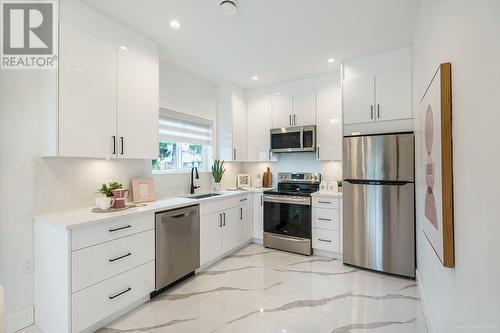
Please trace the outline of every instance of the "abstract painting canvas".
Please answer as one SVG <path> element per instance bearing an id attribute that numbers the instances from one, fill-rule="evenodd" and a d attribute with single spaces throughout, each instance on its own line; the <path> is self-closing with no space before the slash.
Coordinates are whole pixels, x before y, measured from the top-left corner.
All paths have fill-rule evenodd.
<path id="1" fill-rule="evenodd" d="M 425 92 L 420 103 L 421 135 L 421 154 L 423 190 L 423 215 L 424 219 L 423 230 L 426 238 L 445 267 L 454 267 L 453 204 L 453 178 L 452 155 L 452 115 L 451 92 L 451 63 L 445 63 L 440 65 Z"/>

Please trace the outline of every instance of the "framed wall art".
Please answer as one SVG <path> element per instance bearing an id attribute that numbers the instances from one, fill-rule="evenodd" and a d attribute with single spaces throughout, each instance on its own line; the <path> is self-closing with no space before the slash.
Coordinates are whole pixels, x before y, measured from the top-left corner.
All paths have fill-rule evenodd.
<path id="1" fill-rule="evenodd" d="M 237 187 L 250 187 L 250 175 L 248 174 L 238 174 L 237 177 Z"/>
<path id="2" fill-rule="evenodd" d="M 432 247 L 442 263 L 446 267 L 454 267 L 454 238 L 453 215 L 453 179 L 452 136 L 452 116 L 451 63 L 444 63 L 439 66 L 427 88 L 420 102 L 421 136 L 421 160 L 423 194 L 423 232 Z"/>
<path id="3" fill-rule="evenodd" d="M 132 187 L 133 201 L 136 203 L 148 202 L 155 201 L 155 193 L 154 182 L 152 178 L 139 178 L 132 178 Z"/>

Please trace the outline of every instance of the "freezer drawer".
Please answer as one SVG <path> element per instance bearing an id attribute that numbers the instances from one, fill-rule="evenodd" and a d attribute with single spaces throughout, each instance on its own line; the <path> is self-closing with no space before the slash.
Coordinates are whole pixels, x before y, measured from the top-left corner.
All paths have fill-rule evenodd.
<path id="1" fill-rule="evenodd" d="M 343 257 L 345 263 L 385 272 L 411 277 L 415 277 L 415 229 L 414 206 L 414 183 L 403 183 L 396 185 L 354 184 L 346 180 L 344 184 L 344 215 L 343 224 L 344 228 Z"/>
<path id="2" fill-rule="evenodd" d="M 343 179 L 374 180 L 414 181 L 414 137 L 413 133 L 405 133 L 403 134 L 391 134 L 364 136 L 344 137 L 343 142 Z"/>

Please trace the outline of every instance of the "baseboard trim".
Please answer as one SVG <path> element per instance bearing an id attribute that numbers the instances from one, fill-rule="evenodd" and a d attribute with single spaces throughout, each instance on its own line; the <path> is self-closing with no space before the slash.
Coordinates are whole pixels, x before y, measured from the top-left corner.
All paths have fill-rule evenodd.
<path id="1" fill-rule="evenodd" d="M 426 324 L 428 332 L 429 333 L 435 333 L 435 331 L 433 327 L 430 315 L 430 313 L 424 294 L 418 269 L 416 271 L 416 278 L 417 284 L 422 306 L 424 317 Z"/>
<path id="2" fill-rule="evenodd" d="M 252 238 L 251 241 L 251 243 L 254 243 L 259 245 L 263 245 L 263 239 L 257 238 Z"/>
<path id="3" fill-rule="evenodd" d="M 27 308 L 27 309 L 12 315 L 6 317 L 6 333 L 13 333 L 30 326 L 34 323 L 34 308 Z"/>
<path id="4" fill-rule="evenodd" d="M 313 255 L 317 256 L 326 257 L 330 258 L 343 259 L 343 257 L 341 253 L 334 252 L 317 249 L 314 249 L 313 247 Z"/>

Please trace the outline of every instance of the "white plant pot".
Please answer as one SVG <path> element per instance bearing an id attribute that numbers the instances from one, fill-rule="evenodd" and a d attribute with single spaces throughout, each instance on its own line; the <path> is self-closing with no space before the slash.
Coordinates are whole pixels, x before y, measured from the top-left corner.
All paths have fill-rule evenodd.
<path id="1" fill-rule="evenodd" d="M 215 191 L 221 191 L 221 183 L 219 182 L 220 183 L 215 183 L 214 188 Z"/>

